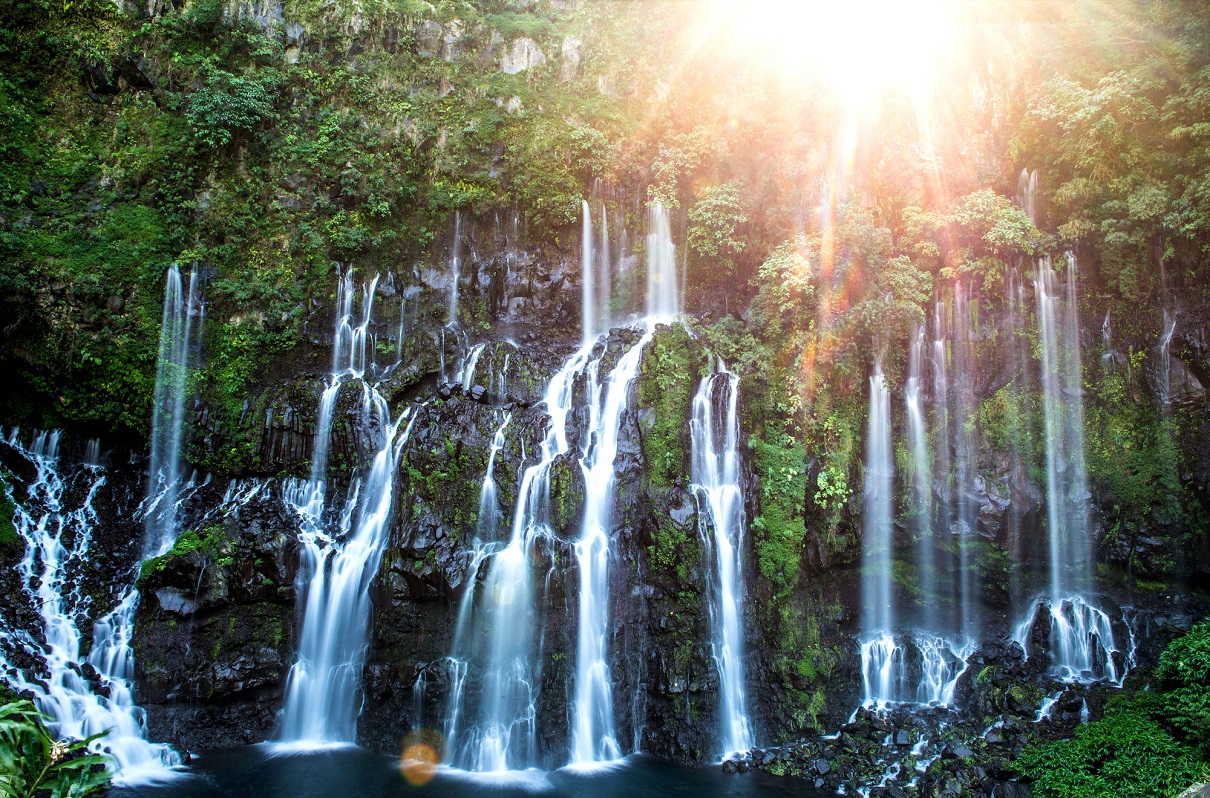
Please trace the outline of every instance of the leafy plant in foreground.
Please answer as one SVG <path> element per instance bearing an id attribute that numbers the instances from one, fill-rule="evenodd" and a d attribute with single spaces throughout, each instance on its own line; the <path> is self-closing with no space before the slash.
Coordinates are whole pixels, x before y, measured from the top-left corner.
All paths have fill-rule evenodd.
<path id="1" fill-rule="evenodd" d="M 53 798 L 82 798 L 108 783 L 111 777 L 104 768 L 107 758 L 100 754 L 84 753 L 88 745 L 104 733 L 79 741 L 55 741 L 43 723 L 45 717 L 27 700 L 0 705 L 0 798 L 30 798 L 43 791 L 48 791 Z"/>

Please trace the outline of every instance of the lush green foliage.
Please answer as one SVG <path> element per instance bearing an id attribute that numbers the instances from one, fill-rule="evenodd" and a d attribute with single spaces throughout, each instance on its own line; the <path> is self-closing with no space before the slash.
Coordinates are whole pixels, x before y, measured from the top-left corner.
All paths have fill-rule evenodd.
<path id="1" fill-rule="evenodd" d="M 1027 748 L 1015 765 L 1019 773 L 1034 780 L 1033 793 L 1041 798 L 1100 798 L 1111 795 L 1126 798 L 1169 798 L 1193 782 L 1202 770 L 1202 764 L 1194 751 L 1178 742 L 1145 714 L 1130 706 L 1116 706 L 1111 703 L 1104 719 L 1083 725 L 1077 729 L 1075 739 L 1035 745 Z"/>
<path id="2" fill-rule="evenodd" d="M 1199 746 L 1205 759 L 1210 760 L 1210 618 L 1198 624 L 1186 635 L 1172 642 L 1162 654 L 1156 673 L 1166 690 L 1163 696 L 1165 717 L 1177 732 L 1191 744 Z"/>
<path id="3" fill-rule="evenodd" d="M 1089 798 L 1116 794 L 1129 798 L 1169 798 L 1192 783 L 1204 771 L 1210 753 L 1210 619 L 1206 619 L 1166 647 L 1155 672 L 1161 691 L 1118 696 L 1107 702 L 1104 719 L 1077 727 L 1075 739 L 1032 744 L 1015 764 L 1019 774 L 1034 780 L 1034 794 L 1042 798 Z"/>
<path id="4" fill-rule="evenodd" d="M 683 479 L 688 473 L 687 453 L 690 449 L 687 432 L 691 401 L 700 379 L 701 365 L 700 351 L 683 326 L 678 324 L 658 330 L 644 351 L 637 382 L 638 404 L 645 410 L 640 422 L 641 441 L 648 480 L 655 486 L 667 487 Z"/>
<path id="5" fill-rule="evenodd" d="M 0 796 L 7 798 L 33 798 L 37 795 L 49 795 L 53 798 L 80 798 L 95 793 L 110 781 L 105 768 L 107 756 L 86 753 L 88 745 L 100 735 L 82 741 L 60 742 L 51 737 L 43 722 L 45 718 L 27 700 L 0 705 Z"/>

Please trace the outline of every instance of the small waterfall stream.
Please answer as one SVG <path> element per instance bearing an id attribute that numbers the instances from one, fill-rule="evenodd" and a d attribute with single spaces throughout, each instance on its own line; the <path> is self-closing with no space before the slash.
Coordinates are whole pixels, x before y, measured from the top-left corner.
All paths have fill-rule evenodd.
<path id="1" fill-rule="evenodd" d="M 543 401 L 550 419 L 542 445 L 539 461 L 525 470 L 521 479 L 508 545 L 490 556 L 481 605 L 476 613 L 473 607 L 475 581 L 468 576 L 468 591 L 462 601 L 451 664 L 454 676 L 446 724 L 450 763 L 457 767 L 482 772 L 524 768 L 536 763 L 536 674 L 539 645 L 535 638 L 536 628 L 532 556 L 536 543 L 554 535 L 550 525 L 549 502 L 550 472 L 554 461 L 569 450 L 566 426 L 572 405 L 574 379 L 586 365 L 592 349 L 586 346 L 569 359 L 550 381 Z M 473 660 L 481 666 L 482 696 L 477 706 L 465 706 L 468 663 Z M 482 630 L 483 643 L 479 643 L 475 630 Z M 474 570 L 477 578 L 480 563 L 476 561 Z"/>
<path id="2" fill-rule="evenodd" d="M 719 671 L 722 759 L 749 750 L 754 743 L 746 708 L 742 626 L 744 597 L 742 557 L 746 518 L 739 480 L 738 427 L 737 407 L 738 378 L 720 363 L 701 382 L 692 403 L 691 438 L 692 487 L 698 501 L 702 538 L 714 552 L 716 569 L 711 587 L 712 600 L 710 611 L 712 625 L 714 658 Z"/>
<path id="3" fill-rule="evenodd" d="M 456 326 L 458 322 L 459 286 L 461 272 L 461 217 L 460 210 L 455 210 L 455 221 L 450 264 L 450 286 L 448 326 Z"/>
<path id="4" fill-rule="evenodd" d="M 918 327 L 910 345 L 908 375 L 904 393 L 909 443 L 912 459 L 912 481 L 913 509 L 916 514 L 915 534 L 917 538 L 916 553 L 917 579 L 924 601 L 921 622 L 925 628 L 935 629 L 939 625 L 935 596 L 938 588 L 935 583 L 936 559 L 933 535 L 932 470 L 929 454 L 923 402 L 923 365 L 925 334 L 923 327 Z"/>
<path id="5" fill-rule="evenodd" d="M 621 415 L 626 407 L 631 385 L 637 375 L 642 353 L 652 334 L 649 323 L 648 330 L 639 341 L 623 354 L 612 371 L 601 381 L 599 359 L 588 368 L 590 419 L 580 464 L 585 480 L 585 507 L 581 535 L 574 548 L 580 579 L 576 669 L 572 716 L 571 765 L 584 765 L 613 760 L 621 756 L 614 726 L 608 644 L 608 616 L 610 540 L 612 529 L 616 458 Z"/>
<path id="6" fill-rule="evenodd" d="M 879 363 L 869 380 L 870 391 L 862 506 L 863 556 L 862 560 L 864 613 L 863 629 L 871 638 L 889 635 L 894 629 L 892 586 L 892 549 L 893 541 L 892 512 L 894 467 L 892 459 L 890 419 L 890 395 Z"/>
<path id="7" fill-rule="evenodd" d="M 182 447 L 185 434 L 185 402 L 191 355 L 200 345 L 204 312 L 196 267 L 191 271 L 187 293 L 184 288 L 178 266 L 174 263 L 168 271 L 165 288 L 153 410 L 151 449 L 149 469 L 148 503 L 145 509 L 146 540 L 144 546 L 145 556 L 157 556 L 167 551 L 176 539 L 176 522 L 182 482 Z"/>
<path id="8" fill-rule="evenodd" d="M 396 468 L 418 412 L 408 407 L 393 420 L 386 401 L 375 388 L 362 381 L 360 413 L 368 428 L 379 430 L 378 448 L 367 473 L 352 480 L 342 511 L 335 521 L 327 517 L 325 502 L 327 461 L 332 415 L 341 387 L 353 380 L 361 381 L 367 366 L 367 350 L 377 275 L 362 287 L 361 323 L 354 327 L 354 283 L 351 269 L 339 276 L 333 347 L 333 370 L 321 398 L 309 481 L 285 484 L 282 500 L 298 514 L 300 522 L 301 564 L 298 580 L 299 596 L 305 601 L 299 652 L 288 676 L 279 739 L 301 747 L 354 741 L 370 614 L 368 587 L 376 574 L 388 533 Z"/>
<path id="9" fill-rule="evenodd" d="M 138 572 L 130 574 L 131 583 L 108 613 L 94 620 L 91 648 L 86 661 L 82 655 L 83 634 L 76 624 L 88 611 L 90 600 L 80 592 L 80 570 L 90 558 L 91 532 L 98 520 L 91 503 L 106 479 L 99 464 L 99 444 L 91 446 L 87 464 L 73 471 L 65 468 L 58 457 L 59 433 L 39 433 L 26 451 L 13 430 L 8 443 L 35 464 L 38 477 L 27 487 L 27 496 L 10 496 L 15 506 L 14 523 L 26 547 L 20 567 L 23 585 L 43 617 L 41 642 L 25 630 L 2 630 L 3 649 L 19 648 L 46 664 L 39 675 L 9 667 L 8 677 L 16 689 L 33 693 L 41 710 L 51 717 L 51 728 L 64 737 L 80 739 L 109 730 L 92 748 L 109 752 L 116 762 L 115 784 L 137 784 L 169 778 L 182 759 L 169 746 L 147 742 L 145 713 L 133 701 L 134 653 L 131 637 L 140 596 L 135 582 Z M 166 553 L 177 539 L 179 510 L 189 484 L 182 481 L 185 405 L 189 383 L 188 374 L 199 346 L 204 312 L 197 268 L 191 272 L 187 292 L 176 264 L 167 271 L 153 414 L 147 497 L 139 508 L 146 531 L 139 562 Z M 65 507 L 69 484 L 83 482 L 87 487 L 79 507 Z M 101 690 L 97 690 L 84 675 L 85 663 L 96 671 Z M 7 663 L 7 653 L 0 651 L 0 661 Z"/>

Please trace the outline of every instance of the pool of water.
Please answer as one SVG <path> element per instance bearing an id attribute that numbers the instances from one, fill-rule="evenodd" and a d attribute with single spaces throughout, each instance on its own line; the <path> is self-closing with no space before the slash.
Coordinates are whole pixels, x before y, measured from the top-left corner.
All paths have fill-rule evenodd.
<path id="1" fill-rule="evenodd" d="M 111 789 L 112 798 L 382 798 L 404 796 L 454 798 L 477 796 L 530 798 L 534 796 L 566 798 L 708 798 L 714 796 L 729 798 L 828 798 L 832 793 L 813 790 L 808 782 L 761 773 L 725 774 L 720 767 L 690 768 L 643 755 L 631 756 L 615 764 L 588 771 L 568 769 L 547 772 L 535 770 L 497 774 L 474 774 L 442 767 L 404 771 L 400 761 L 353 746 L 323 750 L 285 751 L 266 744 L 211 752 L 195 757 L 189 768 L 177 778 L 163 784 Z"/>

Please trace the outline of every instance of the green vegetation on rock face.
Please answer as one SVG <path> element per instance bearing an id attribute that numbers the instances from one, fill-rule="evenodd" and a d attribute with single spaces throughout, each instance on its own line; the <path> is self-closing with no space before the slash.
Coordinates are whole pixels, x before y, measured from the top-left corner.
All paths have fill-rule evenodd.
<path id="1" fill-rule="evenodd" d="M 212 560 L 219 566 L 228 567 L 233 564 L 230 541 L 226 530 L 220 524 L 206 528 L 200 533 L 193 530 L 186 530 L 180 533 L 170 550 L 162 555 L 144 560 L 140 567 L 139 581 L 144 581 L 159 573 L 176 559 L 199 553 L 203 557 Z"/>
<path id="2" fill-rule="evenodd" d="M 656 331 L 643 354 L 637 381 L 637 399 L 640 410 L 639 426 L 647 479 L 654 487 L 667 487 L 675 483 L 687 480 L 690 448 L 688 429 L 691 401 L 701 375 L 702 359 L 700 348 L 682 325 L 676 324 Z"/>
<path id="3" fill-rule="evenodd" d="M 12 495 L 12 488 L 7 474 L 0 470 L 0 553 L 9 553 L 15 551 L 19 548 L 20 538 L 13 522 L 13 518 L 16 508 Z"/>

